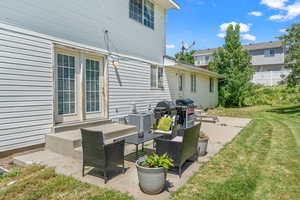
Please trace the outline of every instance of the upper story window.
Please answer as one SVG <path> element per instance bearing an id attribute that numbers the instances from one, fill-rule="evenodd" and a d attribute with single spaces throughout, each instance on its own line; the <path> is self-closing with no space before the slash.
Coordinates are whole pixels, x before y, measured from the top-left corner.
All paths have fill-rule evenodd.
<path id="1" fill-rule="evenodd" d="M 196 75 L 195 74 L 191 74 L 191 92 L 196 92 Z"/>
<path id="2" fill-rule="evenodd" d="M 129 15 L 130 17 L 138 22 L 143 24 L 148 27 L 152 29 L 154 29 L 154 4 L 149 0 L 130 0 L 129 3 Z"/>
<path id="3" fill-rule="evenodd" d="M 215 86 L 214 85 L 214 79 L 213 78 L 209 78 L 209 89 L 210 93 L 214 93 Z"/>
<path id="4" fill-rule="evenodd" d="M 163 89 L 164 87 L 163 80 L 163 76 L 164 72 L 163 71 L 163 67 L 159 67 L 155 65 L 151 65 L 150 75 L 151 83 L 151 88 L 156 88 Z"/>
<path id="5" fill-rule="evenodd" d="M 208 65 L 211 60 L 212 60 L 212 56 L 208 55 L 203 56 L 205 55 L 201 56 L 198 56 L 197 63 L 199 65 Z"/>
<path id="6" fill-rule="evenodd" d="M 270 57 L 275 56 L 275 49 L 267 49 L 265 50 L 264 51 L 264 56 L 266 57 Z"/>

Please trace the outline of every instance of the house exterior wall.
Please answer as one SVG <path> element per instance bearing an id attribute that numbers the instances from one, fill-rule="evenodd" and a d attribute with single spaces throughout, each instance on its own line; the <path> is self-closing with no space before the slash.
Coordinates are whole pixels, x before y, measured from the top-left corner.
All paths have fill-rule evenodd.
<path id="1" fill-rule="evenodd" d="M 17 148 L 44 143 L 45 139 L 45 135 L 51 132 L 51 128 L 53 124 L 53 92 L 52 69 L 52 44 L 50 41 L 37 37 L 19 33 L 0 28 L 0 152 Z"/>
<path id="2" fill-rule="evenodd" d="M 53 0 L 49 1 L 29 0 L 2 0 L 0 3 L 0 23 L 5 23 L 37 32 L 72 41 L 83 44 L 88 45 L 107 50 L 107 42 L 105 42 L 104 35 L 105 30 L 108 30 L 109 40 L 109 49 L 113 52 L 120 54 L 129 55 L 134 57 L 141 58 L 154 62 L 162 64 L 165 53 L 165 10 L 155 3 L 155 28 L 153 30 L 129 18 L 129 0 L 88 0 L 90 1 L 82 0 L 73 1 L 71 0 Z"/>
<path id="3" fill-rule="evenodd" d="M 109 118 L 117 118 L 126 116 L 131 113 L 133 104 L 136 104 L 138 111 L 146 111 L 150 106 L 155 107 L 158 102 L 164 100 L 171 100 L 168 82 L 167 82 L 165 69 L 164 72 L 164 89 L 152 89 L 150 82 L 150 70 L 151 64 L 149 63 L 131 59 L 121 59 L 120 62 L 120 66 L 116 68 L 109 62 L 109 100 Z"/>
<path id="4" fill-rule="evenodd" d="M 185 98 L 189 98 L 193 100 L 197 106 L 205 108 L 210 108 L 214 107 L 218 105 L 218 80 L 214 78 L 214 92 L 209 92 L 210 77 L 199 73 L 190 72 L 181 70 L 169 69 L 167 69 L 166 72 L 169 89 L 172 101 L 174 101 L 177 99 Z M 196 92 L 191 92 L 191 77 L 192 73 L 196 75 Z M 184 78 L 183 91 L 179 91 L 178 80 L 178 76 L 181 74 Z"/>
<path id="5" fill-rule="evenodd" d="M 264 54 L 264 50 L 266 49 L 253 50 L 249 51 L 249 53 L 252 57 L 252 59 L 251 61 L 254 66 L 260 65 L 258 66 L 267 65 L 276 65 L 281 64 L 281 66 L 284 62 L 284 53 L 283 48 L 275 48 L 275 55 L 273 56 L 265 56 Z"/>

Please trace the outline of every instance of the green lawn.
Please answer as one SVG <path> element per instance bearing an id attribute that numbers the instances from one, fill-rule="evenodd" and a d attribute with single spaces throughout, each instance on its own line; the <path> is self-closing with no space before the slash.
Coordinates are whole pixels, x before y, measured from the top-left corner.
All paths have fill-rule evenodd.
<path id="1" fill-rule="evenodd" d="M 8 174 L 3 177 L 0 177 L 0 200 L 128 200 L 132 198 L 124 194 L 83 183 L 73 178 L 61 175 L 56 174 L 53 169 L 46 168 L 41 166 L 33 166 L 19 170 L 17 169 Z"/>
<path id="2" fill-rule="evenodd" d="M 172 199 L 223 200 L 250 200 L 254 199 L 261 200 L 266 200 L 287 199 L 291 200 L 300 199 L 300 106 L 281 107 L 262 106 L 258 107 L 251 107 L 240 109 L 236 108 L 232 109 L 217 109 L 210 112 L 212 113 L 225 116 L 250 117 L 254 119 L 249 126 L 244 129 L 240 135 L 193 176 L 184 187 L 172 194 Z"/>
<path id="3" fill-rule="evenodd" d="M 236 108 L 232 109 L 217 109 L 209 112 L 223 116 L 250 117 L 254 119 L 233 142 L 229 144 L 190 179 L 187 184 L 176 192 L 172 194 L 172 199 L 205 200 L 250 200 L 254 199 L 261 200 L 269 199 L 267 200 L 286 199 L 293 200 L 300 199 L 300 106 L 284 107 L 259 106 L 240 109 Z M 61 175 L 57 175 L 54 170 L 40 166 L 32 166 L 21 170 L 17 169 L 6 175 L 0 178 L 0 200 L 52 200 L 56 199 L 67 200 L 79 200 L 83 199 L 90 200 L 127 200 L 132 198 L 124 194 L 83 183 L 73 178 Z"/>

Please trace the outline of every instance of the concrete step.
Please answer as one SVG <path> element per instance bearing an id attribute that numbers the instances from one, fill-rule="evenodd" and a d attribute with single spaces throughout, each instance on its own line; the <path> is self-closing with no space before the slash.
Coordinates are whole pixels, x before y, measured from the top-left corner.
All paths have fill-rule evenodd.
<path id="1" fill-rule="evenodd" d="M 75 148 L 72 156 L 73 159 L 81 161 L 82 159 L 82 146 Z M 105 144 L 109 144 L 113 142 L 115 140 L 119 138 L 129 136 L 133 134 L 136 134 L 135 130 L 134 132 L 130 132 L 126 134 L 120 135 L 118 137 L 110 138 L 112 139 L 107 139 L 105 140 Z M 126 147 L 129 144 L 125 144 Z"/>
<path id="2" fill-rule="evenodd" d="M 112 123 L 112 121 L 108 119 L 102 119 L 100 120 L 90 120 L 79 122 L 73 122 L 60 124 L 56 124 L 54 128 L 54 133 L 59 133 L 68 131 L 77 130 L 81 128 L 87 128 L 95 126 L 98 126 L 110 123 Z"/>
<path id="3" fill-rule="evenodd" d="M 46 149 L 66 156 L 74 157 L 74 149 L 81 147 L 81 134 L 80 129 L 76 129 L 78 130 L 72 130 L 54 134 L 48 134 L 46 137 Z M 114 123 L 107 123 L 109 124 L 104 124 L 100 126 L 95 126 L 87 128 L 90 130 L 100 130 L 102 131 L 104 135 L 105 141 L 107 143 L 111 142 L 113 139 L 131 134 L 134 134 L 136 131 L 136 127 L 131 125 L 126 125 Z"/>

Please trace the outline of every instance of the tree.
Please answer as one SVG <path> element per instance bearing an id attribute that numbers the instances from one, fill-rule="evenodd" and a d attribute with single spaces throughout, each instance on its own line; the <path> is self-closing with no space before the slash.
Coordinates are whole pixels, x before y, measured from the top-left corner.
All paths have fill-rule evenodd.
<path id="1" fill-rule="evenodd" d="M 194 54 L 195 50 L 191 50 L 191 51 L 186 52 L 182 54 L 183 53 L 179 53 L 175 54 L 176 59 L 178 59 L 178 60 L 186 62 L 190 64 L 194 64 L 194 57 L 192 55 Z"/>
<path id="2" fill-rule="evenodd" d="M 214 58 L 209 64 L 209 69 L 218 73 L 224 76 L 224 79 L 220 80 L 219 85 L 219 101 L 220 105 L 228 107 L 229 106 L 245 106 L 245 98 L 252 93 L 253 84 L 250 82 L 253 74 L 254 70 L 251 66 L 251 58 L 246 50 L 244 50 L 242 45 L 240 41 L 240 26 L 238 25 L 234 26 L 230 25 L 226 32 L 225 40 L 225 44 L 214 53 Z"/>
<path id="3" fill-rule="evenodd" d="M 278 38 L 283 41 L 283 43 L 286 48 L 285 66 L 290 69 L 291 69 L 291 72 L 287 78 L 288 84 L 288 86 L 293 87 L 300 84 L 300 24 L 293 24 L 290 28 L 286 30 L 286 34 L 283 35 Z"/>

